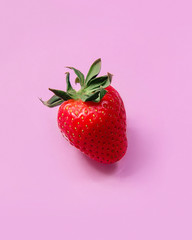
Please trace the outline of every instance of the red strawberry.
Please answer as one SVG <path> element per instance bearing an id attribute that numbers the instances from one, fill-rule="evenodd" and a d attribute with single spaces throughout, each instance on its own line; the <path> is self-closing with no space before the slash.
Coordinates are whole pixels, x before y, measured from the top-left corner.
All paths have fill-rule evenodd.
<path id="1" fill-rule="evenodd" d="M 127 149 L 126 124 L 126 115 L 123 102 L 118 92 L 110 85 L 112 76 L 111 74 L 106 75 L 101 77 L 97 77 L 100 71 L 101 65 L 101 59 L 97 59 L 92 65 L 85 79 L 83 74 L 78 70 L 74 68 L 69 69 L 73 69 L 77 76 L 76 81 L 81 84 L 81 88 L 77 93 L 71 86 L 68 72 L 66 77 L 67 85 L 67 92 L 53 89 L 49 89 L 55 94 L 52 98 L 45 102 L 41 100 L 47 107 L 53 107 L 61 105 L 58 112 L 58 124 L 62 133 L 69 141 L 73 145 L 94 160 L 104 163 L 113 163 L 121 159 L 124 155 Z"/>

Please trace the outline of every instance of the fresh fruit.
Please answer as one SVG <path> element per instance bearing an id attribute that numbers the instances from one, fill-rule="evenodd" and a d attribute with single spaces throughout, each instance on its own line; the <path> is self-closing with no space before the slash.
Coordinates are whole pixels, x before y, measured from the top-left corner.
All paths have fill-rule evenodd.
<path id="1" fill-rule="evenodd" d="M 101 65 L 101 59 L 97 59 L 91 66 L 86 78 L 84 76 L 80 71 L 74 68 L 68 67 L 73 70 L 77 76 L 75 82 L 80 84 L 82 88 L 78 91 L 72 88 L 70 81 L 70 72 L 66 73 L 67 90 L 66 92 L 54 89 L 48 89 L 55 94 L 47 101 L 42 101 L 47 107 L 54 107 L 60 105 L 58 113 L 58 125 L 64 137 L 73 145 L 91 158 L 102 163 L 114 163 L 121 159 L 124 155 L 128 147 L 126 132 L 126 114 L 123 102 L 118 92 L 111 86 L 110 87 L 112 76 L 109 72 L 106 76 L 97 77 L 100 71 Z"/>

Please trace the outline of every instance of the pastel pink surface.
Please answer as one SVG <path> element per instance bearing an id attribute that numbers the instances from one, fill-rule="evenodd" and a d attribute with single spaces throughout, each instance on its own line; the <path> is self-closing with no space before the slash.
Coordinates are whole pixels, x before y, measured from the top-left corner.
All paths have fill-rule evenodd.
<path id="1" fill-rule="evenodd" d="M 191 12 L 192 4 L 190 0 L 134 1 L 61 1 L 45 0 L 36 1 L 1 1 L 0 14 L 1 43 L 0 48 L 0 85 L 1 89 L 0 160 L 0 239 L 5 240 L 44 239 L 95 240 L 110 239 L 133 240 L 192 239 L 191 223 L 192 219 L 192 192 L 191 188 L 192 178 L 191 170 L 192 166 L 192 113 L 191 109 L 192 97 L 191 93 L 192 83 L 192 17 Z M 102 73 L 110 72 L 114 74 L 113 85 L 119 92 L 124 100 L 128 119 L 128 127 L 129 149 L 126 155 L 118 164 L 109 166 L 101 165 L 88 159 L 64 140 L 58 129 L 56 120 L 57 109 L 48 109 L 41 104 L 37 97 L 50 98 L 48 87 L 65 88 L 65 65 L 74 66 L 86 73 L 90 64 L 98 57 L 102 58 Z"/>

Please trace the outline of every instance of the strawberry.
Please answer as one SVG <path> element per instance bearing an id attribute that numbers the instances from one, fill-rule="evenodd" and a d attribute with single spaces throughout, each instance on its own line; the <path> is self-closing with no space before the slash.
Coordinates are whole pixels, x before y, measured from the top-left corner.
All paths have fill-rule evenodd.
<path id="1" fill-rule="evenodd" d="M 42 101 L 45 106 L 52 107 L 58 106 L 60 105 L 58 113 L 58 125 L 63 136 L 74 146 L 91 158 L 102 163 L 114 163 L 121 159 L 124 155 L 128 146 L 126 134 L 126 114 L 123 102 L 118 92 L 111 86 L 110 87 L 112 76 L 109 72 L 106 76 L 97 77 L 100 71 L 101 65 L 101 59 L 98 59 L 92 64 L 86 77 L 78 70 L 72 67 L 67 67 L 74 71 L 77 76 L 75 82 L 81 84 L 81 89 L 78 91 L 72 88 L 70 81 L 70 72 L 66 73 L 67 90 L 66 92 L 54 89 L 48 89 L 55 94 L 47 101 Z"/>

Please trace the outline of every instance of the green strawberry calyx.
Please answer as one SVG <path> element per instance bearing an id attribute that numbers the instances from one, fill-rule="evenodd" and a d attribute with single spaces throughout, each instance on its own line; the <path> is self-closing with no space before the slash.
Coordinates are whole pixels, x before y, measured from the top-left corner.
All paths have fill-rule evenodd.
<path id="1" fill-rule="evenodd" d="M 74 99 L 76 100 L 80 99 L 84 102 L 91 101 L 96 102 L 100 102 L 101 100 L 107 92 L 105 88 L 109 86 L 111 84 L 112 78 L 112 74 L 108 73 L 106 73 L 108 74 L 103 76 L 97 77 L 100 72 L 101 66 L 101 59 L 99 58 L 92 64 L 90 68 L 86 77 L 85 79 L 84 74 L 75 68 L 71 67 L 66 67 L 68 68 L 74 71 L 74 72 L 77 76 L 75 80 L 75 83 L 79 83 L 81 86 L 81 90 L 77 91 L 73 88 L 70 82 L 70 73 L 66 71 L 66 81 L 67 87 L 66 91 L 65 91 L 49 88 L 50 91 L 54 93 L 54 95 L 47 101 L 43 101 L 41 98 L 40 100 L 43 104 L 51 108 L 57 106 L 61 105 L 64 101 L 66 101 L 70 99 Z"/>

